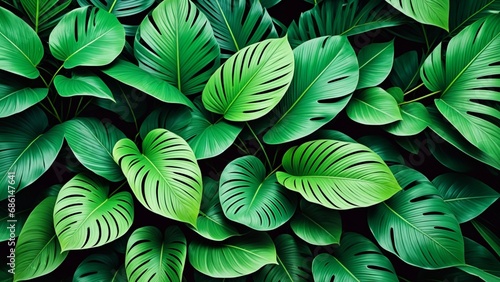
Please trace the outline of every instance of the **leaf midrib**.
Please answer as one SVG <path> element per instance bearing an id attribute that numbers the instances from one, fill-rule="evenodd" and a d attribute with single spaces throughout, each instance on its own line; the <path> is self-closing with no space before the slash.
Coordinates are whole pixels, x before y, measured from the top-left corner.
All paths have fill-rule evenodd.
<path id="1" fill-rule="evenodd" d="M 280 258 L 278 254 L 276 255 L 277 259 L 279 265 L 282 266 L 282 267 L 285 272 L 285 273 L 290 280 L 291 282 L 295 282 L 294 281 L 291 275 L 283 262 Z"/>
<path id="2" fill-rule="evenodd" d="M 43 134 L 39 134 L 35 139 L 31 141 L 21 153 L 14 161 L 10 167 L 6 170 L 6 173 L 10 171 L 12 171 L 11 170 L 17 162 L 23 155 L 39 138 L 45 134 L 46 133 L 41 133 Z"/>
<path id="3" fill-rule="evenodd" d="M 454 198 L 444 199 L 445 202 L 464 201 L 466 201 L 480 199 L 497 198 L 497 200 L 500 196 L 500 195 L 485 195 L 483 196 L 475 196 L 464 198 L 465 197 L 458 198 Z"/>
<path id="4" fill-rule="evenodd" d="M 13 42 L 2 32 L 0 30 L 0 35 L 1 35 L 13 46 L 24 56 L 33 67 L 34 68 L 36 69 L 36 67 L 35 65 L 27 55 Z"/>
<path id="5" fill-rule="evenodd" d="M 392 115 L 366 102 L 356 97 L 354 97 L 353 100 L 356 100 L 360 102 L 366 106 L 367 106 L 373 109 L 377 112 L 382 113 L 382 114 L 391 118 L 392 118 L 396 117 Z M 397 118 L 399 119 L 397 120 L 401 120 L 401 116 Z"/>
<path id="6" fill-rule="evenodd" d="M 223 18 L 228 30 L 230 34 L 236 49 L 236 51 L 237 53 L 240 49 L 238 44 L 235 38 L 231 27 L 230 26 L 224 13 L 221 6 L 220 5 L 219 0 L 214 1 L 216 2 L 220 12 Z"/>
<path id="7" fill-rule="evenodd" d="M 322 226 L 313 219 L 308 216 L 304 213 L 302 213 L 302 217 L 303 216 L 310 221 L 316 225 L 321 229 L 331 236 L 336 242 L 340 241 L 335 237 L 337 236 L 335 236 Z"/>
<path id="8" fill-rule="evenodd" d="M 338 259 L 334 256 L 330 256 L 332 257 L 336 260 L 339 265 L 347 272 L 348 272 L 349 275 L 358 282 L 361 282 L 346 266 Z"/>
<path id="9" fill-rule="evenodd" d="M 383 48 L 380 52 L 377 53 L 373 56 L 367 61 L 363 64 L 364 65 L 359 66 L 359 70 L 362 71 L 360 70 L 374 60 L 381 54 L 391 46 L 391 44 L 388 44 L 387 46 Z"/>

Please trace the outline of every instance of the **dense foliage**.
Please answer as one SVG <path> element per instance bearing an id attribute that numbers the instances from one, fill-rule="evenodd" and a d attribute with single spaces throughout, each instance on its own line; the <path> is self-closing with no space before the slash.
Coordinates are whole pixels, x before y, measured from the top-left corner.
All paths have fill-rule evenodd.
<path id="1" fill-rule="evenodd" d="M 500 281 L 500 247 L 498 210 L 500 153 L 500 1 L 494 0 L 163 0 L 1 0 L 0 5 L 0 199 L 1 281 L 224 281 L 379 281 Z"/>

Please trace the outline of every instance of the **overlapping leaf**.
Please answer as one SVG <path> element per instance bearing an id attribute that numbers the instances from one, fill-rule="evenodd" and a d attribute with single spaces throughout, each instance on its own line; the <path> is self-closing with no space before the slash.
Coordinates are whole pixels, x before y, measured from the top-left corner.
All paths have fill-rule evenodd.
<path id="1" fill-rule="evenodd" d="M 0 71 L 0 118 L 2 118 L 10 116 L 20 112 L 36 104 L 41 101 L 48 95 L 48 88 L 33 88 L 26 85 L 27 83 L 19 77 L 3 71 Z"/>
<path id="2" fill-rule="evenodd" d="M 360 89 L 364 88 L 377 86 L 385 80 L 391 71 L 394 59 L 394 41 L 390 41 L 385 43 L 373 43 L 362 48 L 358 54 L 359 68 L 359 81 L 356 89 Z"/>
<path id="3" fill-rule="evenodd" d="M 448 31 L 449 12 L 450 6 L 450 0 L 385 0 L 389 3 L 395 8 L 403 13 L 408 16 L 420 22 L 425 24 L 429 24 L 440 27 Z"/>
<path id="4" fill-rule="evenodd" d="M 107 254 L 92 254 L 83 260 L 78 266 L 73 276 L 73 281 L 84 282 L 106 281 L 115 282 L 126 282 L 127 280 L 124 266 L 120 264 L 118 256 L 115 253 L 111 252 Z"/>

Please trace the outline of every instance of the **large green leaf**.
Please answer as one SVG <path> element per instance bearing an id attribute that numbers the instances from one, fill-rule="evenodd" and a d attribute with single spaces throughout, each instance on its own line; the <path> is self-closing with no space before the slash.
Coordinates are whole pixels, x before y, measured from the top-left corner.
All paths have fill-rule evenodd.
<path id="1" fill-rule="evenodd" d="M 11 12 L 0 6 L 0 69 L 6 71 L 32 79 L 37 78 L 40 74 L 36 67 L 40 62 L 43 56 L 43 48 L 41 40 L 28 24 Z"/>
<path id="2" fill-rule="evenodd" d="M 57 75 L 54 80 L 54 85 L 59 95 L 63 97 L 84 96 L 91 96 L 99 98 L 107 99 L 111 100 L 115 102 L 113 95 L 111 91 L 107 86 L 102 79 L 95 75 L 90 72 L 83 72 L 79 73 L 73 73 L 71 78 L 68 78 L 62 75 Z"/>
<path id="3" fill-rule="evenodd" d="M 458 268 L 465 272 L 475 276 L 479 277 L 485 281 L 500 281 L 500 262 L 490 251 L 480 244 L 468 238 L 464 237 L 465 249 L 465 257 L 466 265 L 460 266 Z"/>
<path id="4" fill-rule="evenodd" d="M 103 1 L 97 0 L 77 0 L 78 4 L 83 7 L 85 6 L 92 5 L 107 11 L 119 17 L 135 16 L 146 10 L 156 2 L 153 0 L 107 0 Z"/>
<path id="5" fill-rule="evenodd" d="M 267 233 L 261 232 L 256 233 L 251 233 L 243 236 L 230 238 L 222 242 L 215 242 L 195 240 L 190 243 L 188 249 L 189 261 L 195 269 L 206 275 L 217 278 L 229 278 L 238 277 L 250 274 L 256 271 L 266 264 L 277 264 L 276 251 L 275 245 Z"/>
<path id="6" fill-rule="evenodd" d="M 276 175 L 279 182 L 290 190 L 298 192 L 307 200 L 333 209 L 349 209 L 374 205 L 388 199 L 401 189 L 396 180 L 387 166 L 380 157 L 364 145 L 332 140 L 315 140 L 290 148 L 283 157 L 283 167 L 287 172 L 278 171 Z"/>
<path id="7" fill-rule="evenodd" d="M 268 39 L 244 48 L 228 59 L 211 77 L 203 91 L 202 98 L 205 108 L 212 112 L 223 115 L 227 120 L 236 121 L 249 121 L 263 116 L 278 104 L 288 88 L 292 79 L 294 68 L 294 62 L 293 53 L 286 37 L 276 39 Z"/>
<path id="8" fill-rule="evenodd" d="M 43 100 L 48 95 L 48 88 L 34 88 L 28 87 L 26 81 L 24 81 L 18 76 L 2 71 L 0 71 L 0 118 L 2 118 L 10 116 L 25 110 Z"/>
<path id="9" fill-rule="evenodd" d="M 188 0 L 171 0 L 162 2 L 153 10 L 152 14 L 143 20 L 136 34 L 134 46 L 134 52 L 140 67 L 173 85 L 186 95 L 200 93 L 212 74 L 219 65 L 219 58 L 220 50 L 209 23 L 204 14 L 199 12 L 194 3 Z"/>
<path id="10" fill-rule="evenodd" d="M 70 0 L 65 0 L 61 1 L 55 0 L 21 0 L 19 1 L 34 27 L 35 32 L 40 33 L 49 29 L 56 25 L 58 21 L 64 14 L 65 9 L 73 2 Z"/>
<path id="11" fill-rule="evenodd" d="M 493 158 L 500 159 L 500 135 L 498 131 L 500 115 L 500 95 L 495 87 L 500 87 L 500 71 L 498 51 L 500 47 L 500 15 L 497 14 L 481 19 L 463 30 L 448 43 L 445 59 L 442 58 L 442 44 L 438 45 L 425 61 L 421 70 L 421 77 L 427 87 L 432 91 L 439 91 L 442 96 L 434 101 L 438 110 L 468 141 Z M 474 42 L 464 46 L 463 42 Z"/>
<path id="12" fill-rule="evenodd" d="M 338 244 L 340 240 L 342 231 L 342 224 L 340 214 L 338 211 L 325 208 L 319 205 L 313 204 L 302 199 L 300 203 L 300 212 L 296 212 L 290 223 L 291 228 L 298 237 L 310 244 L 320 246 L 324 246 L 334 244 Z"/>
<path id="13" fill-rule="evenodd" d="M 14 281 L 26 280 L 45 275 L 55 270 L 65 259 L 68 253 L 62 250 L 53 227 L 53 213 L 56 197 L 48 197 L 39 204 L 31 213 L 27 220 L 25 225 L 20 234 L 15 246 L 15 270 Z"/>
<path id="14" fill-rule="evenodd" d="M 432 182 L 438 190 L 443 199 L 450 207 L 457 219 L 459 223 L 464 223 L 478 216 L 496 201 L 500 196 L 500 194 L 487 185 L 480 181 L 469 176 L 456 173 L 448 173 L 437 176 Z"/>
<path id="15" fill-rule="evenodd" d="M 146 226 L 135 230 L 129 239 L 125 259 L 125 264 L 128 281 L 132 282 L 147 281 L 153 282 L 176 281 L 181 281 L 185 263 L 187 245 L 185 236 L 177 226 L 173 226 L 167 227 L 163 236 L 158 228 L 151 226 Z"/>
<path id="16" fill-rule="evenodd" d="M 471 24 L 475 21 L 483 17 L 493 13 L 498 13 L 500 10 L 500 2 L 497 0 L 478 0 L 472 1 L 450 0 L 449 27 L 450 32 L 448 36 L 453 36 L 467 26 Z"/>
<path id="17" fill-rule="evenodd" d="M 185 105 L 191 108 L 195 108 L 190 100 L 177 89 L 168 83 L 148 73 L 132 63 L 119 59 L 114 62 L 102 70 L 107 75 L 123 83 L 146 93 L 163 102 L 179 104 Z"/>
<path id="18" fill-rule="evenodd" d="M 301 45 L 294 50 L 295 70 L 291 85 L 283 98 L 277 106 L 269 115 L 270 120 L 277 120 L 272 127 L 263 137 L 265 142 L 269 144 L 278 144 L 298 139 L 308 135 L 332 120 L 347 104 L 358 81 L 358 65 L 355 53 L 346 37 L 336 36 L 332 37 L 328 36 L 310 40 Z"/>
<path id="19" fill-rule="evenodd" d="M 208 177 L 203 177 L 203 196 L 200 209 L 200 212 L 197 219 L 196 228 L 192 228 L 199 234 L 205 238 L 215 241 L 221 241 L 233 236 L 240 235 L 237 229 L 232 226 L 232 222 L 225 217 L 219 199 L 219 182 L 216 181 Z"/>
<path id="20" fill-rule="evenodd" d="M 282 234 L 274 239 L 274 241 L 276 248 L 278 265 L 270 264 L 265 266 L 253 275 L 254 281 L 269 282 L 281 281 L 282 282 L 288 281 L 289 282 L 306 282 L 311 280 L 311 262 L 312 254 L 309 248 L 306 244 L 295 239 L 290 235 L 286 234 Z"/>
<path id="21" fill-rule="evenodd" d="M 401 24 L 405 21 L 401 16 L 396 13 L 388 11 L 383 4 L 383 0 L 326 0 L 314 6 L 311 10 L 302 13 L 297 23 L 293 21 L 288 30 L 288 35 L 293 48 L 308 40 L 314 38 L 327 35 L 344 35 L 349 36 L 359 34 L 381 28 L 396 26 Z"/>
<path id="22" fill-rule="evenodd" d="M 449 18 L 450 0 L 385 0 L 389 3 L 395 8 L 410 17 L 421 23 L 428 24 L 443 28 L 447 31 L 449 30 L 448 27 Z"/>
<path id="23" fill-rule="evenodd" d="M 377 86 L 383 82 L 388 76 L 392 68 L 394 59 L 394 40 L 384 43 L 373 43 L 366 46 L 361 49 L 358 54 L 359 68 L 359 81 L 356 89 L 360 89 L 364 88 Z"/>
<path id="24" fill-rule="evenodd" d="M 49 169 L 57 156 L 62 146 L 64 139 L 64 132 L 63 127 L 57 125 L 48 130 L 48 121 L 44 112 L 37 107 L 33 107 L 19 114 L 0 120 L 0 183 L 8 183 L 8 172 L 15 172 L 14 184 L 10 184 L 18 191 L 28 186 L 36 180 Z M 6 199 L 9 193 L 7 187 L 0 189 L 0 200 Z"/>
<path id="25" fill-rule="evenodd" d="M 416 135 L 420 133 L 425 130 L 430 122 L 429 114 L 425 106 L 418 102 L 412 102 L 412 103 L 400 105 L 401 120 L 393 122 L 383 126 L 384 130 L 394 135 L 401 136 L 411 136 Z"/>
<path id="26" fill-rule="evenodd" d="M 126 177 L 129 184 L 137 199 L 148 209 L 163 216 L 195 225 L 201 202 L 202 194 L 202 181 L 201 172 L 193 152 L 187 143 L 177 135 L 164 129 L 155 129 L 148 133 L 143 142 L 142 154 L 132 140 L 125 138 L 116 143 L 113 152 L 114 159 L 118 163 Z"/>
<path id="27" fill-rule="evenodd" d="M 163 128 L 168 130 L 186 139 L 182 134 L 190 124 L 192 120 L 192 111 L 188 108 L 183 106 L 171 105 L 164 106 L 158 107 L 147 116 L 144 120 L 140 128 L 139 134 L 143 140 L 149 132 L 155 129 L 159 128 Z"/>
<path id="28" fill-rule="evenodd" d="M 54 28 L 50 34 L 49 41 L 50 50 L 53 56 L 59 60 L 64 61 L 63 66 L 68 69 L 80 66 L 102 66 L 111 63 L 121 52 L 125 43 L 125 32 L 123 27 L 115 16 L 105 11 L 94 7 L 87 6 L 75 9 L 65 15 Z"/>
<path id="29" fill-rule="evenodd" d="M 290 192 L 284 187 L 279 184 L 274 173 L 267 175 L 264 165 L 257 157 L 251 155 L 238 158 L 229 163 L 224 169 L 221 175 L 219 192 L 220 202 L 225 215 L 229 219 L 259 231 L 273 230 L 287 222 L 294 214 L 297 203 L 297 198 L 295 194 Z"/>
<path id="30" fill-rule="evenodd" d="M 499 257 L 500 257 L 500 239 L 496 233 L 487 228 L 487 226 L 480 222 L 475 219 L 471 221 L 471 222 L 481 236 L 486 241 Z"/>
<path id="31" fill-rule="evenodd" d="M 224 57 L 228 57 L 245 47 L 269 38 L 274 38 L 278 37 L 272 19 L 265 9 L 258 0 L 253 0 L 249 1 L 245 0 L 197 0 L 196 3 L 199 8 L 207 17 L 214 31 L 214 34 L 219 44 Z"/>
<path id="32" fill-rule="evenodd" d="M 359 123 L 369 125 L 382 125 L 391 123 L 402 119 L 401 113 L 395 99 L 385 90 L 379 87 L 372 87 L 374 88 L 369 88 L 356 93 L 355 94 L 347 106 L 346 111 L 347 115 L 353 120 Z"/>
<path id="33" fill-rule="evenodd" d="M 418 54 L 415 50 L 413 50 L 402 54 L 394 59 L 394 63 L 393 68 L 389 76 L 389 79 L 392 84 L 400 88 L 405 92 L 416 86 L 420 78 L 419 75 L 419 68 L 420 66 Z"/>
<path id="34" fill-rule="evenodd" d="M 119 257 L 114 252 L 110 252 L 106 254 L 92 254 L 84 259 L 78 266 L 73 276 L 73 281 L 78 282 L 94 282 L 98 281 L 121 282 L 127 282 L 124 265 L 120 265 Z"/>
<path id="35" fill-rule="evenodd" d="M 315 281 L 399 281 L 394 269 L 389 259 L 385 257 L 376 245 L 363 236 L 355 233 L 348 232 L 343 235 L 339 248 L 334 250 L 333 255 L 327 254 L 321 254 L 315 257 L 313 261 L 312 268 L 313 276 Z"/>
<path id="36" fill-rule="evenodd" d="M 65 137 L 76 158 L 87 168 L 98 175 L 103 177 L 110 181 L 116 182 L 122 180 L 124 177 L 121 170 L 114 161 L 112 153 L 115 143 L 121 139 L 125 138 L 125 134 L 108 122 L 104 124 L 95 118 L 77 118 L 64 123 L 65 133 Z"/>
<path id="37" fill-rule="evenodd" d="M 62 250 L 74 250 L 92 248 L 104 245 L 117 239 L 125 234 L 132 225 L 134 218 L 134 208 L 132 196 L 129 192 L 120 192 L 113 195 L 109 195 L 109 188 L 106 182 L 94 176 L 82 174 L 78 174 L 65 184 L 59 192 L 54 209 L 54 225 Z"/>
<path id="38" fill-rule="evenodd" d="M 438 191 L 426 177 L 417 171 L 403 166 L 393 166 L 392 169 L 396 178 L 404 190 L 385 202 L 374 207 L 368 214 L 368 221 L 371 231 L 381 247 L 396 255 L 408 264 L 427 269 L 437 269 L 464 264 L 464 244 L 459 224 L 449 207 L 439 195 Z"/>

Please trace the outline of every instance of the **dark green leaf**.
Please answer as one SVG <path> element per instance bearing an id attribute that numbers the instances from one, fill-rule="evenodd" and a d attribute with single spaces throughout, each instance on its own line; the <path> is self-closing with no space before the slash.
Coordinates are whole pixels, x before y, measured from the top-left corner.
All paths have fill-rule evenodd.
<path id="1" fill-rule="evenodd" d="M 27 87 L 25 81 L 19 77 L 3 71 L 0 71 L 0 118 L 7 117 L 23 111 L 43 100 L 48 95 L 48 88 L 35 88 Z"/>

